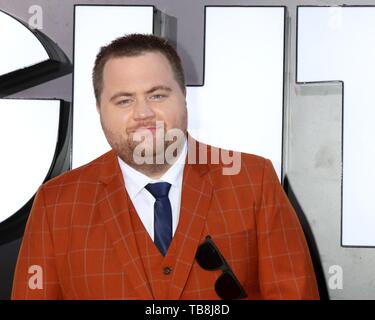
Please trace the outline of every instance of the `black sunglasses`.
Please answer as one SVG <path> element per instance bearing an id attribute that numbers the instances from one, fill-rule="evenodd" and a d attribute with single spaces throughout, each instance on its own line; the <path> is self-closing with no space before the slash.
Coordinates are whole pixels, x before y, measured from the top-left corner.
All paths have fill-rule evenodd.
<path id="1" fill-rule="evenodd" d="M 247 294 L 236 277 L 226 261 L 212 240 L 210 235 L 208 235 L 203 243 L 199 245 L 195 258 L 198 263 L 203 269 L 212 271 L 215 270 L 222 270 L 222 273 L 216 281 L 215 286 L 215 290 L 217 294 L 221 299 L 228 300 L 246 298 Z"/>

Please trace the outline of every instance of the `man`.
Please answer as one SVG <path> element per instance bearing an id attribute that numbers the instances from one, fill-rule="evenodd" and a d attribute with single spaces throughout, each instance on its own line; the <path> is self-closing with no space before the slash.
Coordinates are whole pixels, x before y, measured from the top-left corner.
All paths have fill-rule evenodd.
<path id="1" fill-rule="evenodd" d="M 42 185 L 37 193 L 27 225 L 16 269 L 12 295 L 13 299 L 220 299 L 319 299 L 316 282 L 308 249 L 298 219 L 281 186 L 270 161 L 256 155 L 240 154 L 240 167 L 235 174 L 224 174 L 224 151 L 216 149 L 222 157 L 215 160 L 214 148 L 197 142 L 188 135 L 184 75 L 180 60 L 174 49 L 163 39 L 150 35 L 134 34 L 117 39 L 100 51 L 95 62 L 93 80 L 98 112 L 104 132 L 112 150 L 86 165 L 59 176 Z"/>

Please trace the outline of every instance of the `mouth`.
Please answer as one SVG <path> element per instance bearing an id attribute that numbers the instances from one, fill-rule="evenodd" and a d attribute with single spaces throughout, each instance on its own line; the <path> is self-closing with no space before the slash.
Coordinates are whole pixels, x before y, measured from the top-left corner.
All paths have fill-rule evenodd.
<path id="1" fill-rule="evenodd" d="M 134 128 L 130 128 L 127 130 L 128 134 L 132 134 L 139 133 L 146 134 L 149 132 L 151 132 L 154 136 L 157 132 L 161 132 L 165 133 L 167 129 L 167 127 L 165 123 L 160 121 L 156 121 L 156 123 L 143 123 L 139 125 L 140 126 Z"/>
<path id="2" fill-rule="evenodd" d="M 132 132 L 138 132 L 147 131 L 151 131 L 153 133 L 158 129 L 155 127 L 141 127 L 136 129 Z"/>

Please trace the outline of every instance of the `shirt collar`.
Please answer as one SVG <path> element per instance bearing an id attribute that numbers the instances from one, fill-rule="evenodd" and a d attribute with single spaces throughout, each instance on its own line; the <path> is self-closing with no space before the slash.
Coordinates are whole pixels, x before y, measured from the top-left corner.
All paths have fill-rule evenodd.
<path id="1" fill-rule="evenodd" d="M 183 147 L 178 159 L 175 162 L 164 174 L 163 176 L 158 179 L 153 179 L 136 170 L 127 164 L 119 157 L 117 157 L 123 176 L 126 188 L 128 193 L 131 198 L 135 197 L 148 183 L 152 183 L 164 181 L 169 183 L 173 186 L 179 186 L 179 182 L 182 177 L 187 151 L 187 140 L 186 138 Z"/>

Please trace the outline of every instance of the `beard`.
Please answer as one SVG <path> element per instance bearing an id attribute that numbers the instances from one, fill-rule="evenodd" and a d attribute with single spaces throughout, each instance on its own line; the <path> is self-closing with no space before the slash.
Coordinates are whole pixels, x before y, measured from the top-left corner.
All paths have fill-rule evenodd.
<path id="1" fill-rule="evenodd" d="M 127 129 L 121 132 L 116 132 L 109 127 L 101 117 L 102 127 L 108 142 L 117 155 L 127 164 L 136 170 L 150 176 L 156 175 L 160 173 L 164 173 L 177 159 L 179 154 L 182 149 L 187 133 L 187 117 L 186 112 L 179 124 L 167 133 L 164 125 L 159 127 L 156 123 L 156 131 L 144 130 L 140 131 L 132 130 L 126 133 Z M 172 135 L 173 140 L 170 139 Z"/>

